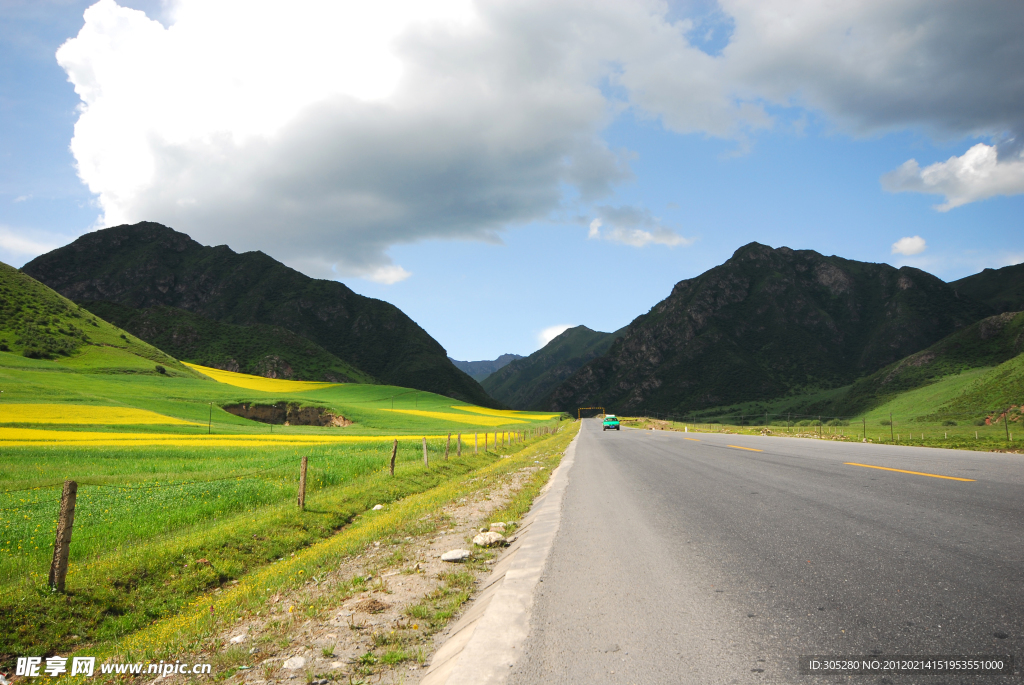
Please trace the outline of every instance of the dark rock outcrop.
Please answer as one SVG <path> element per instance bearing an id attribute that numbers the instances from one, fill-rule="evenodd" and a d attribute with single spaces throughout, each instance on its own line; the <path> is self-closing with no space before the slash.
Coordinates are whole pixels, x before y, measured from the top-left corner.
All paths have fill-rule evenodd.
<path id="1" fill-rule="evenodd" d="M 244 418 L 268 424 L 315 426 L 325 427 L 329 426 L 340 427 L 352 425 L 353 422 L 322 407 L 302 406 L 296 403 L 279 402 L 272 405 L 267 405 L 244 403 L 227 405 L 222 408 L 231 414 Z"/>

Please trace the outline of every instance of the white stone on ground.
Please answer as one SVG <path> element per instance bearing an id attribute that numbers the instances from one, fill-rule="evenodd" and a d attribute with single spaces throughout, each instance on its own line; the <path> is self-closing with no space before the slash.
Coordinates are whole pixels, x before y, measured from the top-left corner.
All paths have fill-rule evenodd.
<path id="1" fill-rule="evenodd" d="M 379 504 L 378 504 L 371 508 L 375 511 L 378 511 L 383 509 L 384 508 L 383 505 Z"/>
<path id="2" fill-rule="evenodd" d="M 456 549 L 443 553 L 440 557 L 442 561 L 451 562 L 461 562 L 469 558 L 473 554 L 468 550 L 460 549 Z"/>
<path id="3" fill-rule="evenodd" d="M 496 532 L 503 533 L 506 528 L 506 523 L 502 522 L 495 522 L 490 524 L 490 532 Z"/>
<path id="4" fill-rule="evenodd" d="M 295 656 L 284 661 L 283 666 L 284 669 L 295 670 L 302 669 L 305 665 L 306 661 L 304 657 L 300 656 Z"/>
<path id="5" fill-rule="evenodd" d="M 483 547 L 489 547 L 506 543 L 506 538 L 498 532 L 486 532 L 479 534 L 473 538 L 473 544 Z"/>

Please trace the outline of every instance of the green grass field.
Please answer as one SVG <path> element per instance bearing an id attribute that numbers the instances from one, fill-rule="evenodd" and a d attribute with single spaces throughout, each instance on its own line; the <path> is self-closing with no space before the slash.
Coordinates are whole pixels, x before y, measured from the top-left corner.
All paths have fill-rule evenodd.
<path id="1" fill-rule="evenodd" d="M 158 372 L 152 351 L 89 343 L 50 360 L 0 351 L 0 616 L 0 666 L 24 653 L 49 653 L 118 640 L 155 621 L 177 614 L 197 597 L 333 535 L 376 504 L 388 504 L 468 475 L 499 460 L 501 455 L 536 442 L 559 421 L 558 415 L 499 411 L 474 407 L 435 394 L 390 386 L 349 384 L 314 386 L 273 382 L 263 390 L 220 382 L 171 360 Z M 240 418 L 221 408 L 231 404 L 274 404 L 280 402 L 327 408 L 355 423 L 344 427 L 270 425 Z M 66 595 L 53 595 L 46 586 L 63 481 L 76 480 L 78 492 Z M 301 457 L 309 457 L 306 510 L 299 512 L 296 502 Z M 398 443 L 394 478 L 387 472 L 393 446 Z M 112 411 L 126 423 L 100 421 Z M 423 464 L 423 437 L 427 446 L 429 465 Z"/>

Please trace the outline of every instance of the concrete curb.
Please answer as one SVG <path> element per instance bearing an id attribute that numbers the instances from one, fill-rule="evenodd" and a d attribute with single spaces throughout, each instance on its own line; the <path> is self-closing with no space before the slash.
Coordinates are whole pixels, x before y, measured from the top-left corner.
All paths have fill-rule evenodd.
<path id="1" fill-rule="evenodd" d="M 480 685 L 505 683 L 527 637 L 535 590 L 544 568 L 560 524 L 561 507 L 568 481 L 568 474 L 573 464 L 579 433 L 566 449 L 562 460 L 516 534 L 515 540 L 501 557 L 467 612 L 449 631 L 446 641 L 436 652 L 420 685 Z"/>

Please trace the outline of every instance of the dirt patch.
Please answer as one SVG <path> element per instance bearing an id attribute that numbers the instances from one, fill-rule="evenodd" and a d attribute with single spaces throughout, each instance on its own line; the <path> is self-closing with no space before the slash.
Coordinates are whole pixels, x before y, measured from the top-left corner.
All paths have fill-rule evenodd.
<path id="1" fill-rule="evenodd" d="M 322 407 L 302 406 L 296 403 L 279 402 L 273 405 L 266 405 L 243 403 L 227 405 L 222 408 L 227 412 L 240 417 L 264 423 L 282 425 L 300 425 L 326 427 L 343 427 L 351 425 L 353 422 Z"/>
<path id="2" fill-rule="evenodd" d="M 390 606 L 375 598 L 371 598 L 358 603 L 355 607 L 356 610 L 369 614 L 376 614 L 381 613 L 388 609 Z"/>
<path id="3" fill-rule="evenodd" d="M 372 543 L 325 576 L 311 579 L 298 590 L 268 598 L 265 608 L 220 634 L 214 650 L 195 657 L 211 663 L 228 685 L 268 685 L 272 683 L 400 683 L 414 685 L 426 672 L 425 667 L 440 638 L 439 632 L 456 616 L 479 581 L 487 577 L 498 552 L 474 547 L 471 541 L 488 520 L 490 513 L 504 506 L 540 467 L 532 465 L 506 475 L 479 477 L 480 490 L 419 521 L 423 533 Z M 441 553 L 458 548 L 474 550 L 471 558 L 463 563 L 441 562 Z M 509 522 L 504 533 L 514 540 L 516 524 Z M 181 682 L 178 676 L 169 676 L 167 684 Z"/>

